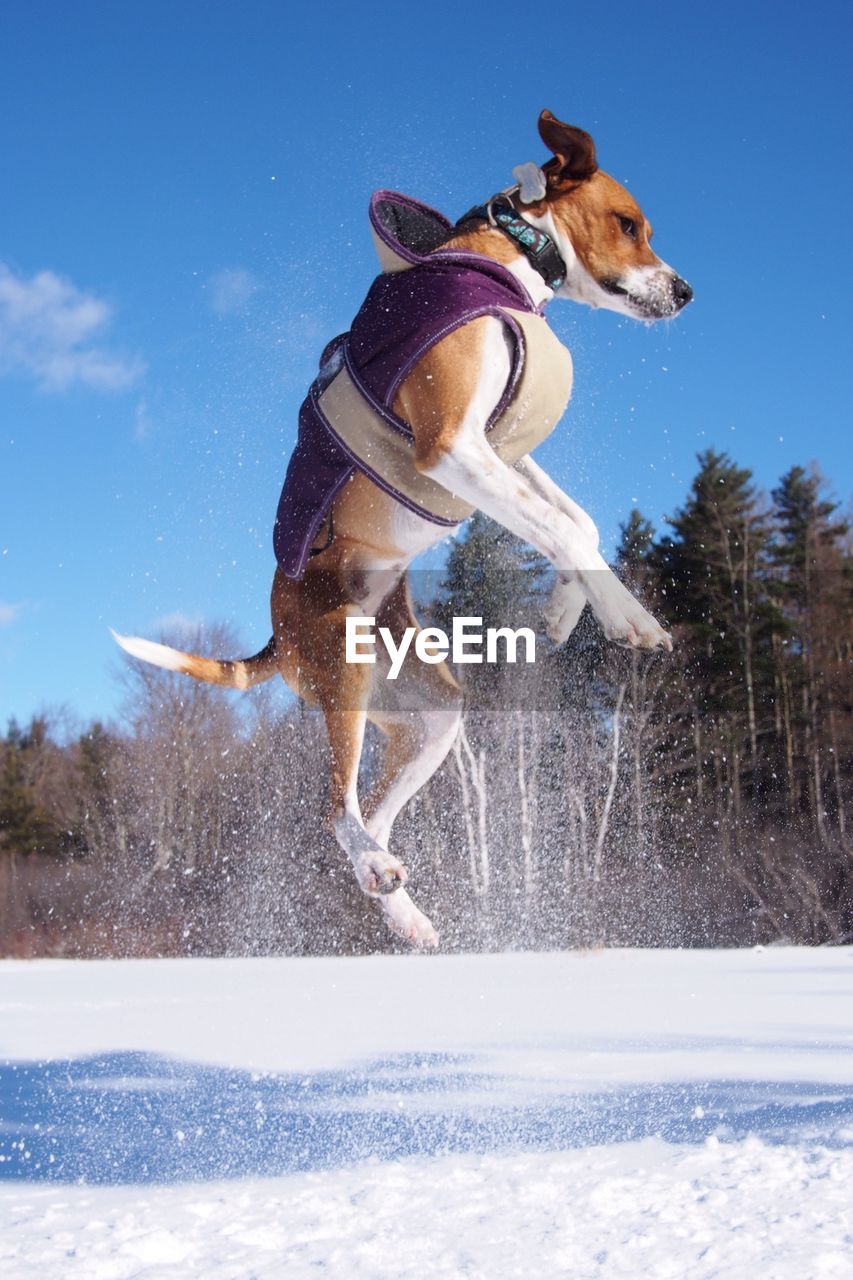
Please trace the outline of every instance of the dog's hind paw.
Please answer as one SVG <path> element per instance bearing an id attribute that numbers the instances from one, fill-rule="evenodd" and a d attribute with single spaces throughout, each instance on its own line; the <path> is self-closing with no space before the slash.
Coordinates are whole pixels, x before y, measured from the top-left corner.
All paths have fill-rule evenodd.
<path id="1" fill-rule="evenodd" d="M 354 870 L 361 889 L 369 896 L 392 895 L 399 891 L 408 879 L 408 873 L 404 865 L 390 853 L 377 848 L 375 852 L 363 853 L 354 862 Z"/>
<path id="2" fill-rule="evenodd" d="M 418 909 L 404 889 L 400 889 L 391 896 L 382 899 L 381 904 L 386 922 L 391 929 L 405 941 L 418 950 L 435 950 L 438 946 L 438 935 L 433 925 L 426 915 Z"/>

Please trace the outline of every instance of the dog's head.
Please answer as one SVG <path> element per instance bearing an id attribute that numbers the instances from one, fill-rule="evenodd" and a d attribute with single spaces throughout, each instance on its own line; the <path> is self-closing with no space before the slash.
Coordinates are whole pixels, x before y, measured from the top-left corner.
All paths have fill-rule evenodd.
<path id="1" fill-rule="evenodd" d="M 565 262 L 568 275 L 556 294 L 648 321 L 675 316 L 694 295 L 689 284 L 655 254 L 650 246 L 651 228 L 637 202 L 623 186 L 598 168 L 593 139 L 585 131 L 557 120 L 549 111 L 540 113 L 539 134 L 554 156 L 542 169 L 540 189 L 533 189 L 533 202 L 524 206 L 524 217 L 552 235 Z M 526 198 L 523 184 L 520 198 Z"/>

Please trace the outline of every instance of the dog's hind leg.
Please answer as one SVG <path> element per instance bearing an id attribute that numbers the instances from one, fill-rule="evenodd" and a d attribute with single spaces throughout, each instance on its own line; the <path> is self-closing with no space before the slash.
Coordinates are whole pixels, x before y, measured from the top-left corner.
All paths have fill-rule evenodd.
<path id="1" fill-rule="evenodd" d="M 366 832 L 356 790 L 374 669 L 370 665 L 346 662 L 345 642 L 347 618 L 368 612 L 347 599 L 341 584 L 340 566 L 335 562 L 334 572 L 314 568 L 299 582 L 293 582 L 277 571 L 273 585 L 271 608 L 284 677 L 292 690 L 321 709 L 326 723 L 330 760 L 329 826 L 352 865 L 361 889 L 372 897 L 395 892 L 408 878 L 404 866 Z M 337 553 L 344 559 L 346 548 Z"/>
<path id="2" fill-rule="evenodd" d="M 405 805 L 432 776 L 444 760 L 458 733 L 461 716 L 461 700 L 451 697 L 417 711 L 407 711 L 397 720 L 371 712 L 371 716 L 388 734 L 383 772 L 367 803 L 366 831 L 384 846 L 388 843 L 393 822 Z"/>
<path id="3" fill-rule="evenodd" d="M 350 666 L 345 669 L 347 678 L 341 680 L 329 696 L 320 695 L 320 702 L 327 726 L 331 763 L 329 823 L 340 845 L 352 864 L 360 887 L 370 896 L 392 894 L 404 884 L 407 878 L 406 868 L 365 829 L 357 793 L 358 770 L 363 746 L 372 669 L 365 666 Z"/>
<path id="4" fill-rule="evenodd" d="M 370 713 L 388 734 L 383 773 L 368 802 L 367 832 L 381 845 L 387 846 L 393 822 L 404 806 L 428 780 L 443 761 L 457 734 L 461 715 L 461 703 L 452 700 L 444 704 L 404 713 L 404 718 L 394 720 Z M 404 939 L 419 946 L 432 947 L 437 946 L 437 935 L 429 919 L 414 903 L 403 888 L 381 899 L 381 905 L 387 924 Z"/>
<path id="5" fill-rule="evenodd" d="M 367 802 L 366 830 L 383 848 L 388 846 L 392 824 L 401 810 L 442 764 L 458 732 L 462 711 L 462 693 L 446 663 L 424 665 L 410 648 L 397 679 L 391 682 L 381 669 L 373 688 L 367 716 L 387 734 L 383 771 Z M 402 890 L 382 899 L 381 905 L 389 927 L 409 941 L 421 946 L 436 946 L 437 938 L 433 925 Z M 418 625 L 412 613 L 405 583 L 400 584 L 382 610 L 378 623 L 389 628 L 397 644 L 405 628 Z"/>
<path id="6" fill-rule="evenodd" d="M 430 778 L 445 758 L 457 734 L 462 714 L 462 692 L 446 661 L 426 663 L 417 658 L 413 639 L 396 680 L 387 678 L 387 657 L 377 665 L 367 712 L 369 718 L 388 734 L 383 771 L 367 802 L 367 830 L 382 846 L 387 846 L 393 821 L 406 803 Z M 376 625 L 387 629 L 398 646 L 407 629 L 421 629 L 412 609 L 407 581 L 403 578 L 380 608 Z"/>

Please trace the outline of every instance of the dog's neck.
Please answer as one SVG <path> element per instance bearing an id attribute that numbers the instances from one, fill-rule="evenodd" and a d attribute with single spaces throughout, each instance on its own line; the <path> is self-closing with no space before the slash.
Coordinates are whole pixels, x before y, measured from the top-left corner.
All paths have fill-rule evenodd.
<path id="1" fill-rule="evenodd" d="M 554 295 L 554 291 L 549 287 L 523 254 L 518 251 L 504 233 L 496 228 L 484 224 L 456 233 L 441 245 L 442 250 L 458 249 L 491 258 L 509 269 L 523 285 L 537 307 L 544 306 Z"/>

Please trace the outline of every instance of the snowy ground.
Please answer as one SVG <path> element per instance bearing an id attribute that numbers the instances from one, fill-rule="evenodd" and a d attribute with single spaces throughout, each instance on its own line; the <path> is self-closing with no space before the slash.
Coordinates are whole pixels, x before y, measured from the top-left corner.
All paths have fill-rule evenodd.
<path id="1" fill-rule="evenodd" d="M 372 1280 L 612 1278 L 803 1280 L 853 1277 L 853 951 L 770 949 L 745 952 L 599 952 L 590 954 L 304 960 L 0 963 L 0 1169 L 0 1276 L 5 1280 L 118 1279 L 291 1280 L 319 1276 Z"/>

